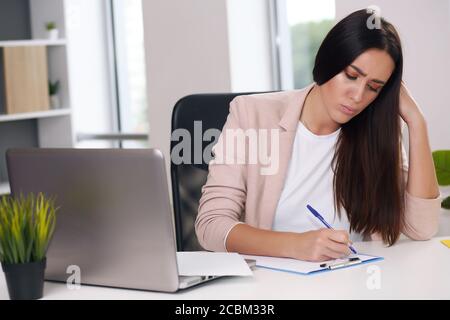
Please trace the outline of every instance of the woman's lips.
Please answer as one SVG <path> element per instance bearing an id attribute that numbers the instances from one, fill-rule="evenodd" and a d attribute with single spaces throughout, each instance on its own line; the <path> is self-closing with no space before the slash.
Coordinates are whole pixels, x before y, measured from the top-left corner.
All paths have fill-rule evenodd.
<path id="1" fill-rule="evenodd" d="M 348 115 L 352 115 L 356 112 L 354 111 L 356 110 L 352 109 L 351 108 L 341 104 L 340 106 L 341 111 Z"/>

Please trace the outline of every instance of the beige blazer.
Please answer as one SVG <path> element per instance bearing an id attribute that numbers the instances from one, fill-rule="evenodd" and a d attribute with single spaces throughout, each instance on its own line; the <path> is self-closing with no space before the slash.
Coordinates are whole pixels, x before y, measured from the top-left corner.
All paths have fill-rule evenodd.
<path id="1" fill-rule="evenodd" d="M 283 188 L 298 123 L 305 98 L 314 83 L 302 89 L 279 92 L 237 96 L 230 104 L 230 111 L 218 142 L 213 149 L 215 157 L 210 163 L 207 181 L 203 187 L 195 227 L 199 243 L 207 250 L 216 251 L 226 251 L 225 242 L 229 231 L 237 224 L 242 222 L 254 227 L 271 230 L 276 208 Z M 435 235 L 438 229 L 440 206 L 440 199 L 425 199 L 416 197 L 406 193 L 405 198 L 406 203 L 405 224 L 402 233 L 415 240 L 426 240 Z M 231 152 L 224 147 L 231 140 L 225 132 L 235 132 L 239 129 L 245 132 L 249 129 L 254 131 L 258 130 L 277 133 L 266 139 L 268 150 L 274 150 L 273 154 L 280 154 L 275 170 L 270 169 L 267 161 L 252 162 L 249 157 L 251 146 L 246 138 L 244 152 Z M 372 240 L 381 239 L 378 234 L 372 234 Z M 275 162 L 276 155 L 271 160 Z"/>

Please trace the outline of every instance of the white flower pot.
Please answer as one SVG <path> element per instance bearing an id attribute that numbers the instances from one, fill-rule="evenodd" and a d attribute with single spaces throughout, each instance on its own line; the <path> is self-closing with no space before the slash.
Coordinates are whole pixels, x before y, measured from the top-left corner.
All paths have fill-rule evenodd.
<path id="1" fill-rule="evenodd" d="M 57 109 L 61 108 L 60 101 L 58 95 L 51 95 L 50 98 L 50 104 L 52 109 Z"/>
<path id="2" fill-rule="evenodd" d="M 49 40 L 57 40 L 59 35 L 59 30 L 57 29 L 50 29 L 52 30 L 47 30 L 47 35 Z"/>

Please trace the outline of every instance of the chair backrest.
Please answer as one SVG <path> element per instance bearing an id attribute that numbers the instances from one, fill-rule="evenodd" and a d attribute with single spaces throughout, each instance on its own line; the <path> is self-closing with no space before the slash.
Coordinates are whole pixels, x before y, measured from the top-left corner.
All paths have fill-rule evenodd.
<path id="1" fill-rule="evenodd" d="M 195 94 L 184 97 L 175 104 L 172 114 L 172 139 L 170 148 L 171 153 L 183 155 L 183 160 L 190 160 L 177 164 L 171 158 L 171 174 L 172 188 L 178 251 L 190 251 L 203 250 L 197 240 L 194 226 L 197 215 L 199 200 L 201 196 L 201 188 L 206 182 L 208 171 L 208 164 L 203 156 L 204 149 L 213 142 L 209 140 L 203 141 L 203 135 L 206 130 L 211 129 L 222 130 L 229 112 L 229 104 L 236 96 L 246 94 L 253 94 L 249 93 L 229 93 Z M 189 133 L 190 141 L 185 141 L 174 133 L 175 129 L 183 137 L 183 133 Z M 190 149 L 190 153 L 179 152 L 182 145 Z"/>

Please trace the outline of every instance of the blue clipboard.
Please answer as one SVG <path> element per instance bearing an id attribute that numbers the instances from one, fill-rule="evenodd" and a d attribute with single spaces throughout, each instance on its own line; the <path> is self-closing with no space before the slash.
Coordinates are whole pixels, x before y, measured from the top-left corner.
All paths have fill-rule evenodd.
<path id="1" fill-rule="evenodd" d="M 371 263 L 385 259 L 382 257 L 363 254 L 353 254 L 345 259 L 339 259 L 322 262 L 312 262 L 304 261 L 288 258 L 281 258 L 258 256 L 243 255 L 245 259 L 252 259 L 256 260 L 256 267 L 277 271 L 285 272 L 303 275 L 309 275 L 338 270 L 346 268 L 355 267 L 365 264 Z M 353 263 L 349 260 L 352 258 L 359 258 L 358 263 Z"/>

